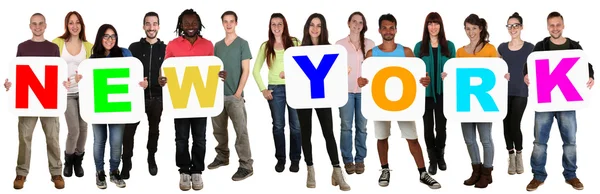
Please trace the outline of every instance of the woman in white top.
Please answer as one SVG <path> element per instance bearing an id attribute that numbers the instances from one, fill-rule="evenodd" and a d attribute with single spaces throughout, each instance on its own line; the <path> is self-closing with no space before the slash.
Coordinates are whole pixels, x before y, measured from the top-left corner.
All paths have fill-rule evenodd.
<path id="1" fill-rule="evenodd" d="M 81 118 L 79 107 L 78 87 L 77 82 L 79 81 L 76 77 L 78 66 L 83 60 L 88 59 L 91 55 L 92 44 L 86 40 L 85 31 L 85 25 L 81 16 L 78 12 L 74 11 L 66 15 L 64 25 L 65 31 L 63 35 L 51 41 L 58 45 L 61 57 L 65 60 L 68 65 L 68 72 L 70 83 L 68 90 L 67 108 L 65 114 L 68 130 L 67 140 L 66 141 L 64 169 L 63 173 L 65 177 L 71 177 L 74 170 L 77 177 L 81 177 L 85 174 L 81 166 L 85 150 L 85 145 L 86 141 L 88 124 Z"/>

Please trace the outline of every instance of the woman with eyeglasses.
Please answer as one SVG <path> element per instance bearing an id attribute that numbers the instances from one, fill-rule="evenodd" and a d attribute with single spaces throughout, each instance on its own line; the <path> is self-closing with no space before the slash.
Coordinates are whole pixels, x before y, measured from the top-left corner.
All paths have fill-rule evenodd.
<path id="1" fill-rule="evenodd" d="M 110 148 L 110 172 L 110 182 L 115 183 L 117 187 L 124 188 L 126 185 L 124 181 L 121 177 L 118 168 L 120 164 L 120 160 L 122 149 L 122 143 L 125 124 L 92 124 L 94 136 L 94 142 L 93 147 L 96 170 L 96 184 L 98 188 L 103 189 L 107 188 L 105 177 L 104 164 L 105 146 L 108 137 Z M 90 58 L 124 57 L 132 57 L 131 52 L 127 49 L 118 46 L 118 35 L 116 30 L 111 24 L 103 24 L 98 30 Z M 148 85 L 148 81 L 144 80 L 138 84 L 145 89 Z M 82 75 L 77 75 L 79 81 L 82 79 Z"/>
<path id="2" fill-rule="evenodd" d="M 522 174 L 524 171 L 522 156 L 523 142 L 521 128 L 521 120 L 527 105 L 528 91 L 528 87 L 524 82 L 522 70 L 524 65 L 527 61 L 529 54 L 533 52 L 534 44 L 521 40 L 521 32 L 523 28 L 523 18 L 516 12 L 509 17 L 506 25 L 508 32 L 511 37 L 511 41 L 500 44 L 497 49 L 501 58 L 505 60 L 508 66 L 509 72 L 513 78 L 508 83 L 508 108 L 506 117 L 503 122 L 504 128 L 504 135 L 509 156 L 509 161 L 508 174 L 512 175 L 516 174 Z"/>

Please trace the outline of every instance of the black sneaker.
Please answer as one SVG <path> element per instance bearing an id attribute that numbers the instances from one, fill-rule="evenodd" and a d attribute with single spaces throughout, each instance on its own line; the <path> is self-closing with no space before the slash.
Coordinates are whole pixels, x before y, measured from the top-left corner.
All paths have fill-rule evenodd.
<path id="1" fill-rule="evenodd" d="M 441 188 L 441 185 L 426 172 L 422 172 L 420 178 L 420 182 L 428 186 L 432 189 L 437 189 Z"/>
<path id="2" fill-rule="evenodd" d="M 253 172 L 254 171 L 243 168 L 238 168 L 237 172 L 232 176 L 232 180 L 235 181 L 240 181 L 245 179 L 253 175 Z"/>
<path id="3" fill-rule="evenodd" d="M 390 173 L 391 170 L 389 168 L 385 168 L 380 170 L 382 172 L 380 176 L 378 181 L 380 186 L 385 187 L 389 185 L 390 177 L 391 174 Z"/>
<path id="4" fill-rule="evenodd" d="M 126 187 L 126 185 L 124 181 L 120 175 L 119 171 L 117 170 L 115 170 L 111 172 L 110 177 L 110 182 L 111 182 L 115 183 L 117 187 L 122 188 Z"/>
<path id="5" fill-rule="evenodd" d="M 207 166 L 208 169 L 213 170 L 211 169 L 216 169 L 222 166 L 226 166 L 230 163 L 222 161 L 215 158 L 215 159 L 212 163 Z"/>
<path id="6" fill-rule="evenodd" d="M 106 181 L 105 178 L 106 176 L 104 171 L 98 171 L 96 174 L 96 184 L 98 188 L 102 189 L 106 189 L 107 187 Z"/>

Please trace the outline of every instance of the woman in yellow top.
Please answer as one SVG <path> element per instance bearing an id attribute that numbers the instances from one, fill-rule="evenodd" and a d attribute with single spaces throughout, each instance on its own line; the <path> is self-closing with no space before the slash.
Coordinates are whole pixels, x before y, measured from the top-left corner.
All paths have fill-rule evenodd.
<path id="1" fill-rule="evenodd" d="M 296 110 L 290 107 L 287 103 L 286 98 L 284 74 L 283 72 L 284 66 L 284 53 L 286 49 L 295 46 L 299 46 L 299 41 L 294 37 L 290 36 L 286 19 L 281 13 L 275 13 L 271 15 L 269 26 L 269 39 L 261 45 L 253 69 L 253 76 L 258 86 L 264 97 L 268 101 L 271 113 L 273 127 L 272 128 L 276 151 L 275 155 L 277 162 L 275 169 L 278 172 L 283 172 L 286 163 L 285 138 L 284 128 L 285 126 L 285 110 L 287 106 L 290 129 L 290 159 L 292 163 L 289 169 L 292 172 L 299 172 L 299 162 L 301 158 L 301 135 L 300 126 Z M 266 88 L 260 73 L 266 59 L 268 70 L 268 85 Z"/>
<path id="2" fill-rule="evenodd" d="M 488 184 L 492 184 L 492 177 L 491 173 L 493 169 L 494 147 L 492 136 L 492 122 L 487 122 L 485 123 L 461 123 L 463 136 L 471 159 L 473 171 L 470 178 L 464 181 L 464 184 L 470 186 L 475 185 L 476 188 L 486 188 Z M 474 14 L 470 14 L 464 22 L 464 27 L 466 34 L 470 39 L 470 43 L 458 49 L 456 53 L 456 58 L 465 57 L 498 57 L 497 51 L 494 45 L 489 43 L 489 34 L 487 30 L 487 23 L 485 19 L 481 18 Z M 483 147 L 483 164 L 482 166 L 477 139 L 477 132 L 479 132 L 479 136 Z M 446 73 L 443 73 L 442 78 L 446 77 Z M 504 78 L 508 79 L 508 74 L 506 74 Z"/>
<path id="3" fill-rule="evenodd" d="M 77 82 L 79 81 L 76 77 L 78 67 L 81 62 L 91 56 L 91 51 L 93 44 L 86 40 L 85 31 L 85 25 L 81 15 L 77 11 L 72 11 L 66 15 L 64 23 L 64 34 L 51 41 L 59 47 L 60 55 L 66 62 L 68 66 L 68 71 L 70 86 L 68 89 L 67 104 L 67 108 L 65 114 L 66 121 L 68 128 L 68 133 L 66 143 L 64 168 L 63 173 L 65 177 L 71 177 L 74 169 L 76 177 L 84 177 L 84 172 L 81 166 L 85 150 L 85 145 L 86 141 L 88 124 L 82 118 L 80 114 L 79 104 L 78 87 Z"/>

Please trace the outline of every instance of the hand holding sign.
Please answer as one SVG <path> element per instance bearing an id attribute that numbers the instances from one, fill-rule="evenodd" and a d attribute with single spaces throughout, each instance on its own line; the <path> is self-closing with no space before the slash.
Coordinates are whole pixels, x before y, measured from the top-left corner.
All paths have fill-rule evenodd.
<path id="1" fill-rule="evenodd" d="M 425 87 L 427 87 L 429 85 L 430 81 L 431 81 L 429 76 L 427 72 L 426 73 L 426 77 L 422 77 L 420 80 L 420 83 Z"/>
<path id="2" fill-rule="evenodd" d="M 66 108 L 67 88 L 69 84 L 68 80 L 61 83 L 65 88 L 59 86 L 61 78 L 67 78 L 67 65 L 63 58 L 57 57 L 16 57 L 12 62 L 10 68 L 9 75 L 4 84 L 5 88 L 9 93 L 9 107 L 11 112 L 18 116 L 51 117 L 64 115 Z M 14 81 L 15 89 L 10 90 Z"/>
<path id="3" fill-rule="evenodd" d="M 4 86 L 6 90 L 6 91 L 10 91 L 9 90 L 12 85 L 11 81 L 10 83 L 8 79 L 6 79 L 4 85 Z"/>
<path id="4" fill-rule="evenodd" d="M 145 89 L 148 87 L 148 80 L 147 79 L 149 78 L 145 77 L 144 76 L 144 80 L 140 82 L 139 83 L 140 86 Z"/>

